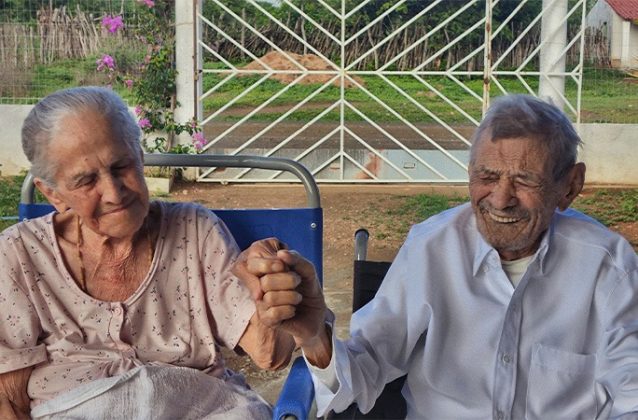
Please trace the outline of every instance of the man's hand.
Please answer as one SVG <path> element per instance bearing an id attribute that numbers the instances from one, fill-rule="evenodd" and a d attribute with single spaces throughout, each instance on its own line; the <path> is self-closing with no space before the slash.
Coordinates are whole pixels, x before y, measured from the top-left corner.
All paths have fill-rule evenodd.
<path id="1" fill-rule="evenodd" d="M 285 250 L 286 246 L 274 238 L 255 242 L 241 254 L 232 272 L 239 277 L 250 290 L 255 300 L 261 322 L 273 328 L 279 328 L 295 337 L 297 344 L 302 346 L 313 340 L 325 331 L 324 322 L 327 310 L 320 285 L 313 265 L 294 251 Z"/>
<path id="2" fill-rule="evenodd" d="M 294 251 L 279 250 L 276 255 L 280 261 L 284 263 L 289 271 L 277 271 L 278 265 L 271 260 L 265 259 L 252 259 L 248 261 L 248 267 L 250 271 L 256 274 L 262 273 L 261 280 L 261 287 L 264 293 L 260 307 L 260 315 L 265 323 L 274 327 L 279 327 L 293 336 L 298 345 L 303 346 L 324 330 L 324 323 L 327 308 L 323 296 L 320 284 L 313 265 L 307 260 Z"/>

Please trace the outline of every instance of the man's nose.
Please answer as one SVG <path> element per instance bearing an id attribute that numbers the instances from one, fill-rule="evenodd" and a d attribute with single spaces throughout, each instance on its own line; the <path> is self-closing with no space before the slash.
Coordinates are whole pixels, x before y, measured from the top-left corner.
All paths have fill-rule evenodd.
<path id="1" fill-rule="evenodd" d="M 489 198 L 491 206 L 496 209 L 503 209 L 517 205 L 516 190 L 513 183 L 508 179 L 501 179 L 495 186 L 490 195 Z"/>

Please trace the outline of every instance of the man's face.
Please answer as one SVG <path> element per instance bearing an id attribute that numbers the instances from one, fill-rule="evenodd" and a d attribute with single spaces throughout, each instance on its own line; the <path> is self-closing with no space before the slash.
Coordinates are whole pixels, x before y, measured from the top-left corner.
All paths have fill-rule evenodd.
<path id="1" fill-rule="evenodd" d="M 532 255 L 538 247 L 543 232 L 548 228 L 553 214 L 566 192 L 566 183 L 555 182 L 552 177 L 552 159 L 544 146 L 536 140 L 524 138 L 510 138 L 493 141 L 483 137 L 474 146 L 473 160 L 469 168 L 469 191 L 478 229 L 486 241 L 496 249 L 503 260 L 513 260 Z"/>
<path id="2" fill-rule="evenodd" d="M 141 155 L 124 140 L 120 138 L 103 116 L 93 111 L 83 111 L 65 118 L 49 144 L 48 159 L 56 164 L 58 169 L 55 175 L 56 186 L 48 192 L 47 198 L 60 210 L 67 208 L 73 209 L 87 226 L 96 232 L 109 237 L 120 238 L 130 236 L 140 228 L 147 213 L 149 204 L 148 191 L 144 182 Z"/>

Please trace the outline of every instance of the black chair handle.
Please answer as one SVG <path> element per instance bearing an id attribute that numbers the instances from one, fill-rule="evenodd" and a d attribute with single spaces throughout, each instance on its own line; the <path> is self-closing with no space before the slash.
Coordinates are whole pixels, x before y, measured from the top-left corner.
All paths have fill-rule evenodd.
<path id="1" fill-rule="evenodd" d="M 359 228 L 355 233 L 355 238 L 354 242 L 355 248 L 354 261 L 362 261 L 366 260 L 367 256 L 367 248 L 369 236 L 369 232 L 364 228 Z"/>

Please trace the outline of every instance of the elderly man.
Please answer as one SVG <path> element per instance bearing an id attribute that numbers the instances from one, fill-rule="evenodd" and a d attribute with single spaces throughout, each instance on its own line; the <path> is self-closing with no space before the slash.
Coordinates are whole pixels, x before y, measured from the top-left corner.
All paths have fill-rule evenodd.
<path id="1" fill-rule="evenodd" d="M 496 100 L 473 137 L 469 169 L 471 202 L 446 211 L 413 227 L 374 299 L 351 317 L 351 337 L 346 341 L 337 340 L 331 333 L 330 320 L 311 266 L 297 254 L 279 250 L 276 259 L 254 246 L 245 264 L 237 268 L 253 292 L 263 321 L 293 334 L 304 353 L 313 375 L 319 416 L 329 410 L 341 411 L 354 401 L 364 413 L 371 408 L 386 383 L 407 373 L 403 394 L 407 402 L 408 418 L 455 419 L 563 419 L 617 417 L 638 411 L 638 257 L 626 240 L 583 214 L 567 208 L 584 186 L 585 164 L 575 162 L 580 139 L 566 116 L 553 106 L 529 96 L 513 95 Z"/>

